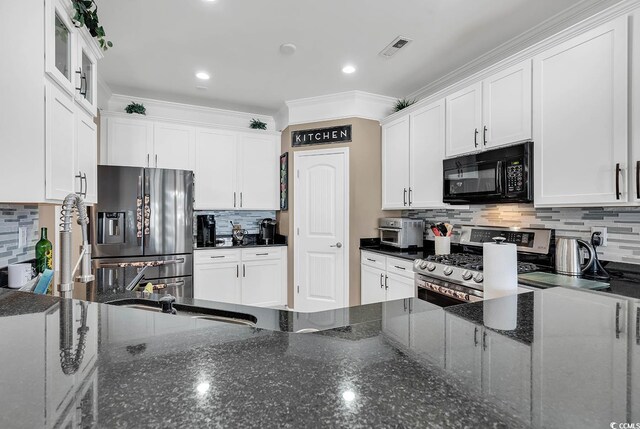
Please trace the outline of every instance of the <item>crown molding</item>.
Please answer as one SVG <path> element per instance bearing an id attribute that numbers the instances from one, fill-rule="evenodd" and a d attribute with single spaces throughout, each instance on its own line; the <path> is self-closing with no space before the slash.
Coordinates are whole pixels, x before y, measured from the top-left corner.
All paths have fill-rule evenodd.
<path id="1" fill-rule="evenodd" d="M 378 121 L 389 115 L 396 100 L 394 97 L 383 96 L 362 91 L 348 91 L 339 93 L 286 101 L 285 107 L 278 112 L 278 126 L 284 128 L 288 125 L 292 125 L 356 117 Z"/>
<path id="2" fill-rule="evenodd" d="M 529 49 L 538 46 L 564 32 L 570 32 L 574 34 L 586 30 L 590 22 L 594 22 L 594 26 L 632 9 L 640 4 L 639 0 L 607 0 L 594 4 L 587 4 L 587 0 L 582 0 L 571 7 L 557 14 L 538 25 L 526 31 L 458 68 L 435 80 L 421 88 L 409 94 L 407 98 L 423 99 L 430 96 L 464 78 L 475 74 L 492 65 L 506 60 Z M 518 62 L 514 58 L 505 68 Z M 609 8 L 602 10 L 603 4 L 611 4 Z"/>
<path id="3" fill-rule="evenodd" d="M 595 6 L 575 10 L 584 0 L 577 5 L 571 8 L 572 14 L 565 13 L 557 15 L 539 26 L 535 36 L 532 30 L 523 34 L 480 57 L 411 94 L 407 97 L 419 99 L 415 104 L 383 119 L 380 123 L 385 124 L 432 103 L 470 85 L 478 82 L 492 75 L 524 61 L 532 59 L 536 55 L 555 46 L 620 16 L 627 14 L 640 7 L 640 0 L 628 0 L 618 1 L 612 6 L 594 13 Z M 543 39 L 532 44 L 531 41 L 540 36 L 540 27 L 544 27 L 546 31 Z M 567 27 L 566 21 L 580 19 L 585 15 L 589 16 Z M 557 31 L 558 27 L 563 30 Z M 517 39 L 518 43 L 513 42 Z"/>
<path id="4" fill-rule="evenodd" d="M 249 121 L 254 118 L 259 119 L 267 123 L 267 129 L 272 131 L 275 130 L 275 122 L 273 117 L 261 114 L 228 110 L 210 107 L 187 104 L 140 97 L 135 97 L 122 94 L 112 94 L 107 103 L 107 108 L 102 113 L 104 114 L 124 112 L 124 108 L 132 101 L 134 101 L 144 104 L 147 110 L 147 115 L 159 120 L 174 121 L 185 123 L 215 125 L 228 126 L 235 129 L 242 128 L 249 130 Z"/>

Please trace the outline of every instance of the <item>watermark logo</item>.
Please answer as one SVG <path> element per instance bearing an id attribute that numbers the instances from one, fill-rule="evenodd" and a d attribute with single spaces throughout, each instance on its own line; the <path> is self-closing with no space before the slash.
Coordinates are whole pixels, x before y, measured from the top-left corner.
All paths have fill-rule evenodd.
<path id="1" fill-rule="evenodd" d="M 610 427 L 612 429 L 640 429 L 640 423 L 627 423 L 629 422 L 623 423 L 611 422 Z"/>

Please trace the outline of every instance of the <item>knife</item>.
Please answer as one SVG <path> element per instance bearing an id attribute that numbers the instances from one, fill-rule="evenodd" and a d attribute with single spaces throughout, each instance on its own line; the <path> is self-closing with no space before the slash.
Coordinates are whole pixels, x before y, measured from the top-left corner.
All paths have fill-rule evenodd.
<path id="1" fill-rule="evenodd" d="M 445 223 L 439 223 L 437 226 L 438 229 L 440 233 L 440 236 L 446 237 L 448 233 L 447 228 L 444 224 Z"/>

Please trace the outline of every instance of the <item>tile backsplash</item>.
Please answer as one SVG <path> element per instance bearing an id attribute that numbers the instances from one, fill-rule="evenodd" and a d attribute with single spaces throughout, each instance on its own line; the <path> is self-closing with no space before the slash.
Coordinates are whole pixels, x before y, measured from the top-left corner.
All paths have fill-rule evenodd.
<path id="1" fill-rule="evenodd" d="M 8 266 L 10 264 L 30 260 L 35 258 L 35 245 L 39 239 L 39 231 L 38 226 L 39 214 L 37 205 L 28 205 L 0 204 L 0 268 Z M 26 246 L 19 246 L 19 227 L 27 227 Z"/>
<path id="2" fill-rule="evenodd" d="M 479 225 L 512 226 L 555 229 L 557 236 L 573 236 L 589 240 L 591 233 L 589 229 L 593 226 L 604 226 L 608 228 L 608 246 L 598 248 L 598 255 L 602 260 L 635 263 L 640 264 L 640 208 L 535 208 L 530 204 L 507 204 L 495 205 L 477 205 L 461 209 L 419 210 L 403 211 L 403 216 L 424 219 L 431 223 L 438 222 L 447 222 L 457 225 Z"/>
<path id="3" fill-rule="evenodd" d="M 194 234 L 196 230 L 195 216 L 199 214 L 210 214 L 215 215 L 216 223 L 216 234 L 219 236 L 230 236 L 232 228 L 230 222 L 239 223 L 250 234 L 258 234 L 260 221 L 266 218 L 276 219 L 276 211 L 194 211 Z"/>

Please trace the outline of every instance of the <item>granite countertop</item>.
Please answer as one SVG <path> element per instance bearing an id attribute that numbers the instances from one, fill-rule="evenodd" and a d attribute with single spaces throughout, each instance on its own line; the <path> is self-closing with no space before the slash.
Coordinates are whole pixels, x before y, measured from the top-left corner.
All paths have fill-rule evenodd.
<path id="1" fill-rule="evenodd" d="M 258 321 L 256 328 L 102 304 L 0 290 L 0 334 L 2 338 L 0 378 L 0 427 L 47 427 L 73 425 L 81 427 L 540 427 L 607 427 L 610 422 L 638 421 L 636 402 L 640 394 L 640 354 L 631 324 L 614 331 L 616 309 L 629 321 L 638 302 L 599 293 L 554 288 L 478 303 L 441 308 L 415 298 L 319 313 L 302 313 L 245 307 Z M 275 329 L 260 328 L 261 319 L 282 320 L 286 320 Z M 307 316 L 314 316 L 319 332 L 294 333 L 309 326 Z M 85 338 L 77 354 L 81 332 Z M 212 307 L 223 308 L 223 304 L 209 303 Z"/>

